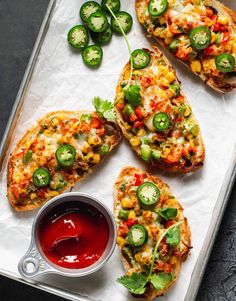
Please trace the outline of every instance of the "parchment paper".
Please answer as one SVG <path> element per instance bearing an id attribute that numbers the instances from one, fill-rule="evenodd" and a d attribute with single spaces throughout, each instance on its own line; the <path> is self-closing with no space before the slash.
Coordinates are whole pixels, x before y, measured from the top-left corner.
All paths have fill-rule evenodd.
<path id="1" fill-rule="evenodd" d="M 36 119 L 50 111 L 63 109 L 74 110 L 93 109 L 92 98 L 98 96 L 113 100 L 115 95 L 115 89 L 121 70 L 129 58 L 124 39 L 114 34 L 111 44 L 104 48 L 104 57 L 102 65 L 98 70 L 91 70 L 83 65 L 81 54 L 71 49 L 67 43 L 67 32 L 73 25 L 81 23 L 79 16 L 79 10 L 82 0 L 58 0 L 56 8 L 51 21 L 49 29 L 37 61 L 31 82 L 24 97 L 24 103 L 11 144 L 8 155 L 16 143 L 28 128 L 35 124 Z M 173 176 L 151 169 L 158 176 L 168 183 L 173 193 L 183 206 L 191 227 L 193 248 L 190 257 L 182 266 L 181 273 L 176 285 L 161 300 L 169 301 L 174 300 L 183 301 L 185 296 L 195 264 L 206 236 L 215 203 L 217 199 L 233 150 L 235 142 L 236 114 L 236 105 L 235 92 L 224 96 L 215 92 L 204 85 L 202 81 L 193 75 L 181 64 L 170 58 L 177 71 L 187 97 L 200 124 L 206 148 L 206 157 L 204 169 L 193 174 Z M 17 270 L 18 261 L 24 254 L 29 246 L 31 226 L 35 212 L 23 213 L 16 213 L 11 209 L 6 197 L 6 158 L 1 172 L 0 232 L 0 269 L 6 273 L 15 273 L 16 277 L 20 277 Z M 115 280 L 124 273 L 117 250 L 103 269 L 91 276 L 80 279 L 68 279 L 56 276 L 44 277 L 41 281 L 54 286 L 105 301 L 114 301 L 133 300 L 126 290 Z M 133 153 L 126 141 L 122 141 L 116 150 L 84 181 L 77 185 L 74 190 L 88 193 L 97 197 L 101 200 L 112 210 L 113 204 L 112 187 L 122 167 L 131 165 L 145 169 L 150 168 Z M 134 0 L 122 0 L 122 9 L 129 11 L 133 15 L 134 21 L 133 30 L 128 36 L 133 49 L 150 46 L 142 28 L 138 23 L 134 10 Z M 236 9 L 235 1 L 227 1 L 227 4 Z"/>

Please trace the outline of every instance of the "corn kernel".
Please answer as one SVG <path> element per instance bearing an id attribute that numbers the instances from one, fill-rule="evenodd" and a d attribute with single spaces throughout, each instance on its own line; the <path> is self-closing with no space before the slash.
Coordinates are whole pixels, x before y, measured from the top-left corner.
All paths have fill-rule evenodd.
<path id="1" fill-rule="evenodd" d="M 198 60 L 193 61 L 191 63 L 191 67 L 192 71 L 196 73 L 200 73 L 201 71 L 201 62 Z"/>
<path id="2" fill-rule="evenodd" d="M 84 154 L 88 154 L 92 149 L 90 145 L 86 142 L 85 142 L 83 146 L 82 151 Z"/>
<path id="3" fill-rule="evenodd" d="M 57 117 L 54 117 L 53 119 L 52 117 L 51 124 L 53 127 L 57 127 L 59 125 L 60 121 Z"/>
<path id="4" fill-rule="evenodd" d="M 49 191 L 49 195 L 52 197 L 54 197 L 60 194 L 59 193 L 59 192 L 55 190 L 53 191 Z"/>
<path id="5" fill-rule="evenodd" d="M 45 129 L 43 133 L 44 135 L 49 136 L 51 135 L 51 131 L 47 129 Z"/>
<path id="6" fill-rule="evenodd" d="M 101 142 L 101 138 L 99 136 L 95 135 L 96 136 L 89 136 L 88 141 L 89 144 L 92 145 L 99 145 Z"/>
<path id="7" fill-rule="evenodd" d="M 133 203 L 131 199 L 123 198 L 122 201 L 122 207 L 125 208 L 129 208 L 127 209 L 132 208 L 133 208 Z"/>
<path id="8" fill-rule="evenodd" d="M 161 15 L 158 19 L 161 26 L 162 25 L 165 23 L 165 18 L 162 16 Z"/>
<path id="9" fill-rule="evenodd" d="M 173 71 L 169 71 L 166 75 L 165 78 L 169 83 L 173 82 L 175 79 L 175 75 Z"/>
<path id="10" fill-rule="evenodd" d="M 133 137 L 131 137 L 130 141 L 131 145 L 135 147 L 140 145 L 141 143 L 140 138 L 135 136 Z"/>
<path id="11" fill-rule="evenodd" d="M 128 123 L 124 123 L 124 127 L 126 130 L 130 130 L 132 128 Z"/>
<path id="12" fill-rule="evenodd" d="M 165 37 L 170 38 L 174 36 L 174 35 L 170 30 L 166 30 L 165 35 Z"/>
<path id="13" fill-rule="evenodd" d="M 134 210 L 130 210 L 128 217 L 128 219 L 132 219 L 136 217 L 136 214 Z"/>
<path id="14" fill-rule="evenodd" d="M 225 16 L 221 15 L 219 16 L 217 21 L 221 24 L 224 25 L 228 24 L 228 18 Z"/>
<path id="15" fill-rule="evenodd" d="M 235 55 L 236 53 L 236 41 L 235 41 L 232 46 L 232 51 Z"/>
<path id="16" fill-rule="evenodd" d="M 30 193 L 30 199 L 33 200 L 37 198 L 37 194 L 35 193 Z"/>
<path id="17" fill-rule="evenodd" d="M 168 70 L 169 69 L 165 66 L 163 66 L 161 65 L 158 70 L 158 73 L 162 75 L 163 75 L 167 74 Z"/>
<path id="18" fill-rule="evenodd" d="M 126 241 L 123 237 L 119 236 L 117 238 L 117 244 L 121 247 L 123 247 L 126 243 Z"/>
<path id="19" fill-rule="evenodd" d="M 142 137 L 142 136 L 146 135 L 146 131 L 144 129 L 140 129 L 137 134 L 138 137 Z"/>
<path id="20" fill-rule="evenodd" d="M 173 39 L 170 37 L 166 37 L 165 40 L 165 42 L 168 46 L 172 41 Z"/>
<path id="21" fill-rule="evenodd" d="M 169 265 L 170 264 L 172 265 L 177 264 L 177 257 L 173 256 L 171 256 L 169 261 Z"/>
<path id="22" fill-rule="evenodd" d="M 211 38 L 211 43 L 214 43 L 216 40 L 217 35 L 213 32 L 212 31 Z"/>
<path id="23" fill-rule="evenodd" d="M 100 155 L 98 154 L 94 154 L 93 157 L 92 163 L 96 164 L 100 162 Z"/>

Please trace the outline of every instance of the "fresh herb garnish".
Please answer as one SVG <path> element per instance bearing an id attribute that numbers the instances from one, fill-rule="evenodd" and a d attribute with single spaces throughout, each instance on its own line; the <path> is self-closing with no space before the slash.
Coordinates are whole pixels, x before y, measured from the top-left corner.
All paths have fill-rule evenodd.
<path id="1" fill-rule="evenodd" d="M 180 230 L 179 225 L 178 227 L 172 228 L 166 235 L 166 240 L 167 244 L 168 244 L 173 247 L 177 247 L 180 241 Z"/>
<path id="2" fill-rule="evenodd" d="M 163 218 L 166 220 L 169 220 L 176 217 L 178 212 L 179 211 L 175 208 L 167 207 L 169 208 L 165 208 L 158 211 L 158 214 Z"/>
<path id="3" fill-rule="evenodd" d="M 141 103 L 140 87 L 137 85 L 131 85 L 129 86 L 124 88 L 124 92 L 126 100 L 133 106 L 136 107 L 140 105 Z"/>
<path id="4" fill-rule="evenodd" d="M 142 273 L 134 273 L 130 276 L 126 276 L 120 277 L 117 281 L 126 287 L 131 293 L 136 294 L 142 294 L 144 293 L 146 288 L 145 287 L 148 282 L 151 282 L 157 290 L 163 290 L 166 286 L 168 283 L 172 281 L 172 276 L 171 274 L 167 274 L 163 272 L 159 273 L 153 273 L 154 264 L 157 256 L 157 252 L 161 242 L 164 237 L 170 232 L 172 234 L 169 236 L 169 240 L 171 236 L 173 240 L 172 242 L 174 242 L 174 236 L 175 238 L 175 244 L 176 242 L 176 234 L 175 229 L 178 228 L 177 232 L 178 230 L 179 232 L 179 225 L 183 223 L 183 221 L 180 221 L 171 226 L 163 232 L 156 244 L 153 252 L 152 257 L 151 267 L 148 276 L 147 276 Z"/>
<path id="5" fill-rule="evenodd" d="M 173 277 L 171 273 L 159 272 L 161 273 L 153 274 L 150 277 L 151 284 L 152 283 L 156 290 L 160 291 L 164 289 L 171 281 L 172 283 Z"/>
<path id="6" fill-rule="evenodd" d="M 114 122 L 115 122 L 116 118 L 114 111 L 114 107 L 112 103 L 107 100 L 103 100 L 99 97 L 95 97 L 93 100 L 93 104 L 98 114 L 102 117 L 109 121 Z"/>

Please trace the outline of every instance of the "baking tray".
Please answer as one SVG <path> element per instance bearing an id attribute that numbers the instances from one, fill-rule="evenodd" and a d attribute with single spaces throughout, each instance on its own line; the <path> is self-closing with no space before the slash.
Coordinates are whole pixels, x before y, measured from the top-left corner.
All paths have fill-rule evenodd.
<path id="1" fill-rule="evenodd" d="M 193 271 L 191 277 L 190 283 L 184 301 L 191 301 L 195 300 L 211 251 L 215 239 L 223 216 L 236 175 L 236 149 L 234 146 L 233 154 L 224 177 L 224 179 L 217 200 L 215 204 L 207 234 L 198 257 Z M 3 162 L 10 144 L 12 135 L 13 135 L 21 109 L 24 103 L 24 96 L 31 79 L 38 56 L 45 39 L 54 10 L 58 0 L 51 0 L 48 6 L 39 34 L 37 39 L 29 62 L 12 110 L 0 147 L 0 170 L 4 169 Z M 64 298 L 70 300 L 86 301 L 95 299 L 89 297 L 76 294 L 69 291 L 41 283 L 40 282 L 26 281 L 14 273 L 8 270 L 0 269 L 0 274 L 11 279 L 21 282 Z M 229 0 L 227 4 L 231 3 Z"/>

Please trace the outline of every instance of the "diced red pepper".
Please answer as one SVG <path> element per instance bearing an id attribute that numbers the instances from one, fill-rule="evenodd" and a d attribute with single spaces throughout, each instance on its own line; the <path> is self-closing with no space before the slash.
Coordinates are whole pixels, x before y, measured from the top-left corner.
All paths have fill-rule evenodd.
<path id="1" fill-rule="evenodd" d="M 137 114 L 132 113 L 134 114 L 129 115 L 131 116 L 129 117 L 131 122 L 134 122 L 139 118 L 135 115 Z"/>
<path id="2" fill-rule="evenodd" d="M 13 193 L 15 198 L 18 200 L 20 196 L 20 190 L 18 185 L 16 184 L 11 184 L 10 187 Z"/>
<path id="3" fill-rule="evenodd" d="M 137 106 L 139 107 L 136 107 L 135 112 L 138 117 L 138 118 L 142 119 L 144 116 L 144 114 L 141 108 L 142 107 Z"/>
<path id="4" fill-rule="evenodd" d="M 228 32 L 224 32 L 223 35 L 222 42 L 223 44 L 228 42 L 230 37 L 230 33 Z"/>
<path id="5" fill-rule="evenodd" d="M 213 26 L 213 31 L 216 32 L 220 31 L 223 32 L 227 30 L 227 27 L 226 26 L 221 24 L 222 23 L 216 22 Z"/>
<path id="6" fill-rule="evenodd" d="M 96 117 L 92 117 L 91 122 L 92 123 L 90 123 L 92 128 L 96 128 L 96 129 L 101 127 L 102 123 L 100 119 Z"/>
<path id="7" fill-rule="evenodd" d="M 215 45 L 211 45 L 205 49 L 204 50 L 204 56 L 212 56 L 210 55 L 214 54 L 215 50 Z"/>
<path id="8" fill-rule="evenodd" d="M 118 232 L 118 236 L 125 237 L 127 236 L 129 230 L 127 225 L 126 222 L 122 221 L 121 222 L 119 225 L 117 232 Z"/>
<path id="9" fill-rule="evenodd" d="M 135 218 L 128 218 L 128 221 L 127 219 L 126 223 L 129 228 L 138 223 L 138 220 Z"/>
<path id="10" fill-rule="evenodd" d="M 135 174 L 137 173 L 134 174 L 135 180 L 134 186 L 139 186 L 143 183 L 144 177 L 144 175 L 142 174 Z"/>
<path id="11" fill-rule="evenodd" d="M 117 106 L 117 109 L 123 110 L 125 106 L 125 104 L 123 103 L 117 103 L 116 108 Z"/>
<path id="12" fill-rule="evenodd" d="M 46 193 L 44 189 L 38 189 L 37 192 L 36 192 L 38 196 L 43 198 L 43 196 L 44 198 Z"/>
<path id="13" fill-rule="evenodd" d="M 208 17 L 212 17 L 214 13 L 213 9 L 209 7 L 206 8 L 206 13 Z"/>
<path id="14" fill-rule="evenodd" d="M 168 220 L 165 224 L 165 228 L 169 228 L 170 227 L 176 222 L 172 220 Z"/>
<path id="15" fill-rule="evenodd" d="M 138 128 L 142 127 L 144 123 L 142 122 L 144 121 L 135 121 L 133 125 L 134 128 Z"/>

